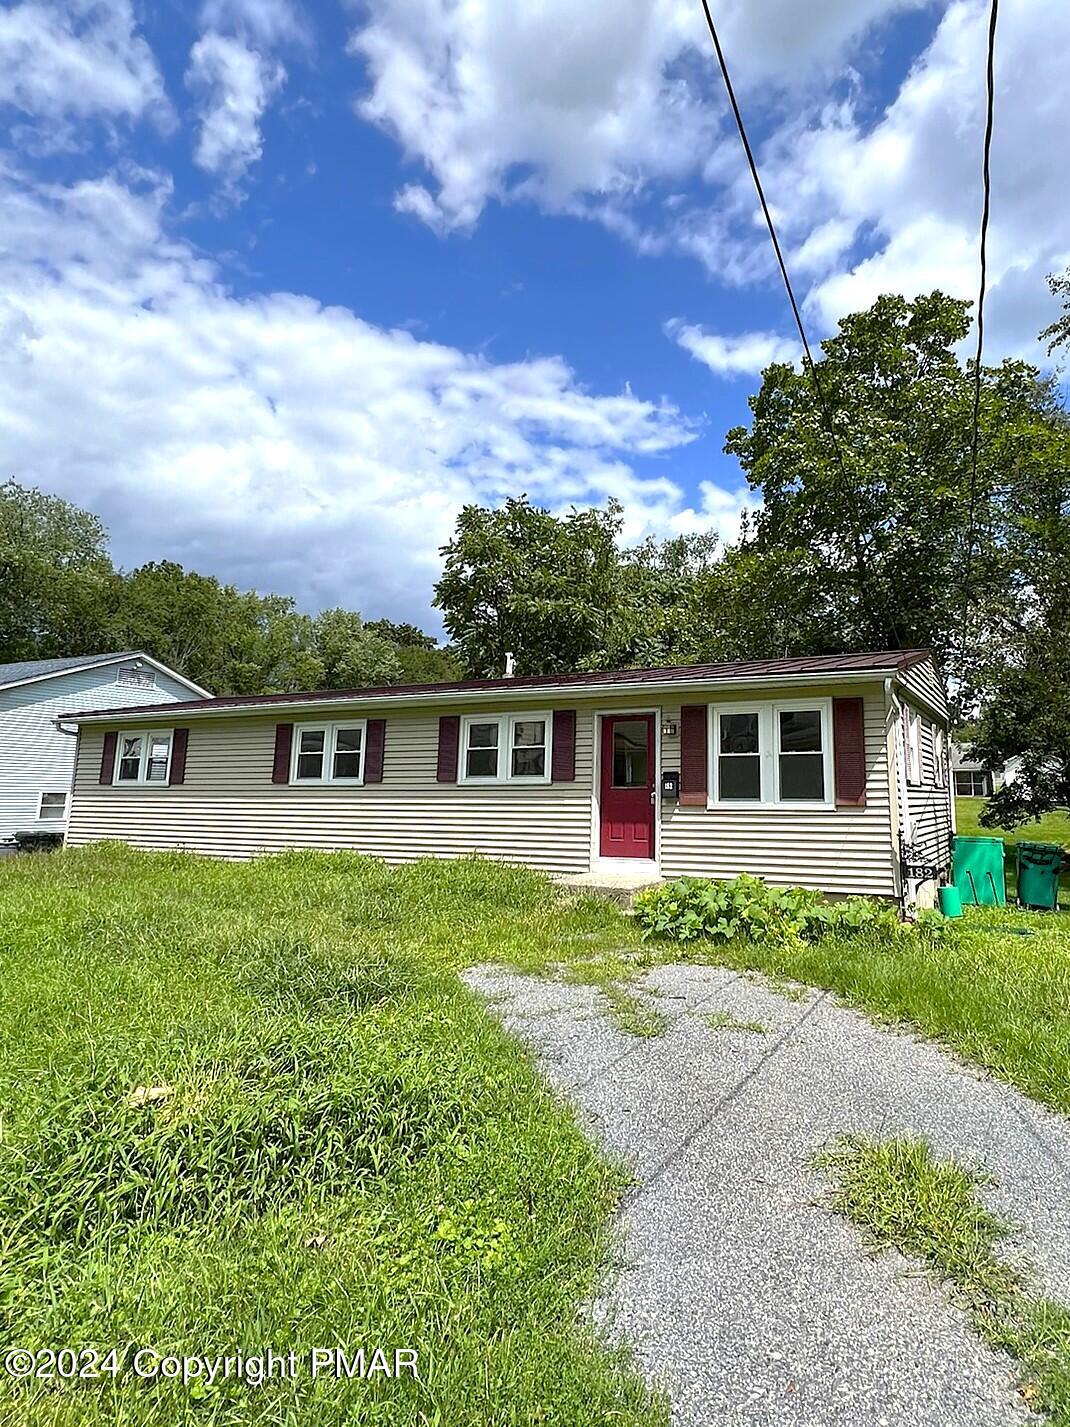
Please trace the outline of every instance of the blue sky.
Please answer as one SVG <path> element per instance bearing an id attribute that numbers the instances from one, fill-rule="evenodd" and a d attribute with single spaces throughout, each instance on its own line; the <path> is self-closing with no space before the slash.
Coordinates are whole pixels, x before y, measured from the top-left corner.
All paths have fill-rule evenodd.
<path id="1" fill-rule="evenodd" d="M 5 473 L 87 504 L 106 519 L 121 563 L 168 557 L 241 584 L 295 594 L 306 609 L 335 603 L 427 623 L 438 549 L 463 501 L 495 502 L 522 490 L 554 508 L 622 499 L 629 538 L 713 527 L 730 539 L 748 495 L 722 444 L 771 357 L 795 357 L 793 332 L 695 0 L 595 0 L 578 12 L 571 0 L 368 0 L 360 5 L 292 0 L 26 0 L 0 10 L 0 242 L 0 458 Z M 975 292 L 983 6 L 898 0 L 770 0 L 762 7 L 723 0 L 716 10 L 814 338 L 882 290 Z M 1001 23 L 990 355 L 1042 356 L 1035 334 L 1054 315 L 1043 277 L 1070 261 L 1070 210 L 1054 135 L 1066 130 L 1070 13 L 1059 0 L 1005 0 Z"/>

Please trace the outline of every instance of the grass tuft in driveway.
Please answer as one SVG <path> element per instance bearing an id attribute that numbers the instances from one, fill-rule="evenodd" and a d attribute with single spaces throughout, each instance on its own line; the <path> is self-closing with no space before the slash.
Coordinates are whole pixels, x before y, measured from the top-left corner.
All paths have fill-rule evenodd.
<path id="1" fill-rule="evenodd" d="M 877 1141 L 847 1136 L 818 1156 L 817 1162 L 832 1178 L 830 1201 L 835 1209 L 861 1227 L 869 1242 L 877 1249 L 892 1247 L 922 1262 L 943 1281 L 966 1310 L 974 1329 L 992 1347 L 1009 1353 L 1021 1367 L 1021 1392 L 1028 1405 L 1057 1427 L 1070 1427 L 1070 1310 L 1036 1294 L 1030 1270 L 999 1256 L 999 1243 L 1011 1230 L 982 1204 L 977 1191 L 985 1183 L 984 1176 L 955 1162 L 935 1160 L 927 1143 L 914 1137 Z"/>

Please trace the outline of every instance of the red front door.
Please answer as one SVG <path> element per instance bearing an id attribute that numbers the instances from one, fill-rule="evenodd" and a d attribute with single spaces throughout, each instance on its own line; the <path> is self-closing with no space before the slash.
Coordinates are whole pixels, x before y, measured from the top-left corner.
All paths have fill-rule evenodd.
<path id="1" fill-rule="evenodd" d="M 600 855 L 604 857 L 654 859 L 654 714 L 629 715 L 602 716 L 600 823 Z"/>

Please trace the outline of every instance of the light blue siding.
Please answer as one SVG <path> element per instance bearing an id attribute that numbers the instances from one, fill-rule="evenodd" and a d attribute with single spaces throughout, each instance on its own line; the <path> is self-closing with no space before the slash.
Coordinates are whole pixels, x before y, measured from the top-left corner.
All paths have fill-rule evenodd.
<path id="1" fill-rule="evenodd" d="M 76 738 L 57 729 L 51 720 L 65 712 L 190 700 L 198 698 L 186 685 L 156 670 L 156 687 L 146 690 L 116 683 L 119 664 L 62 674 L 0 691 L 0 839 L 7 839 L 15 832 L 42 829 L 63 832 L 67 821 L 41 821 L 37 818 L 41 792 L 65 792 L 69 796 L 74 770 Z"/>

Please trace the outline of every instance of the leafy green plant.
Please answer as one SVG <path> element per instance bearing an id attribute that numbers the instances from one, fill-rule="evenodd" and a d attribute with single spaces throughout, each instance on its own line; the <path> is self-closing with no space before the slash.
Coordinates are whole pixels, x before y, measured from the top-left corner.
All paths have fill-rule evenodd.
<path id="1" fill-rule="evenodd" d="M 770 887 L 759 878 L 744 874 L 724 882 L 688 877 L 642 891 L 635 900 L 635 915 L 644 939 L 659 938 L 687 944 L 700 938 L 722 942 L 738 940 L 760 943 L 788 944 L 801 941 L 816 942 L 831 934 L 850 935 L 875 932 L 896 936 L 904 928 L 893 906 L 860 896 L 833 902 L 824 900 L 818 892 L 796 887 L 784 889 Z M 925 922 L 925 933 L 931 934 L 936 924 Z"/>

